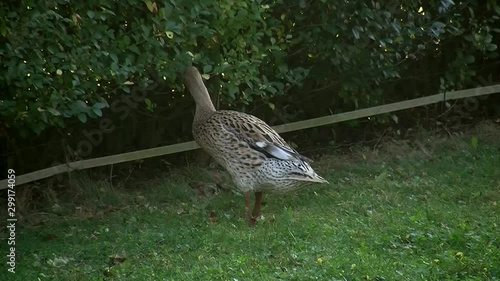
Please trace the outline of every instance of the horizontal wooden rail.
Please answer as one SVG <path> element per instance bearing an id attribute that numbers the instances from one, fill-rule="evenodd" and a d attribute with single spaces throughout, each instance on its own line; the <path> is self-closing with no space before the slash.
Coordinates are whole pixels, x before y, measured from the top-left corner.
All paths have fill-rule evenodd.
<path id="1" fill-rule="evenodd" d="M 273 127 L 277 132 L 281 133 L 299 130 L 347 121 L 396 111 L 413 108 L 445 101 L 486 95 L 500 92 L 500 84 L 491 86 L 470 89 L 438 94 L 410 100 L 383 105 L 364 109 L 311 119 L 280 125 Z"/>
<path id="2" fill-rule="evenodd" d="M 444 101 L 481 96 L 500 92 L 500 84 L 489 86 L 445 93 L 399 102 L 348 112 L 301 121 L 280 125 L 273 127 L 277 132 L 282 133 L 294 131 L 347 121 L 396 111 L 428 105 Z M 149 149 L 126 153 L 78 161 L 59 165 L 18 176 L 16 178 L 16 185 L 27 183 L 53 176 L 61 173 L 103 166 L 125 162 L 148 158 L 198 149 L 199 147 L 195 142 L 191 141 L 182 143 Z M 0 189 L 7 189 L 7 180 L 0 180 Z"/>

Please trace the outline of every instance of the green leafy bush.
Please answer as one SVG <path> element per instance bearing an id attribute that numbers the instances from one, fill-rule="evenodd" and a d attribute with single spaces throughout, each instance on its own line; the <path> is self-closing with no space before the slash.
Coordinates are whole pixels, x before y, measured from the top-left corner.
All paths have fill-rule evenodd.
<path id="1" fill-rule="evenodd" d="M 212 92 L 221 93 L 221 104 L 238 108 L 257 101 L 266 103 L 273 109 L 272 97 L 287 103 L 300 103 L 289 98 L 292 93 L 326 90 L 336 94 L 350 107 L 365 107 L 383 103 L 386 97 L 395 94 L 382 91 L 378 85 L 386 81 L 399 79 L 422 61 L 431 58 L 442 75 L 441 88 L 445 90 L 463 88 L 475 74 L 470 65 L 497 58 L 498 25 L 500 10 L 495 1 L 472 0 L 466 3 L 454 3 L 450 0 L 380 2 L 370 1 L 238 1 L 232 0 L 212 1 L 96 0 L 84 2 L 25 0 L 0 4 L 0 57 L 2 62 L 0 116 L 4 127 L 25 134 L 32 132 L 39 133 L 50 127 L 63 127 L 69 118 L 86 122 L 88 118 L 99 118 L 113 96 L 129 93 L 135 87 L 143 88 L 157 80 L 162 80 L 173 97 L 184 97 L 181 74 L 186 65 L 193 63 L 200 67 Z M 403 99 L 416 94 L 414 90 L 400 95 Z M 150 100 L 146 99 L 146 108 L 154 110 Z"/>
<path id="2" fill-rule="evenodd" d="M 102 109 L 108 106 L 107 101 L 114 95 L 130 91 L 132 87 L 142 87 L 151 83 L 153 78 L 158 77 L 171 85 L 173 95 L 181 95 L 182 83 L 179 75 L 190 62 L 201 65 L 205 74 L 222 74 L 218 80 L 224 87 L 225 94 L 223 101 L 227 103 L 251 102 L 255 95 L 274 94 L 283 89 L 283 84 L 272 81 L 260 73 L 260 65 L 269 63 L 269 54 L 274 51 L 284 52 L 265 37 L 276 27 L 269 27 L 264 19 L 269 16 L 268 9 L 256 2 L 235 1 L 197 1 L 188 3 L 184 1 L 120 1 L 102 0 L 76 3 L 60 0 L 46 1 L 24 1 L 14 4 L 1 3 L 0 22 L 3 45 L 0 52 L 5 69 L 0 78 L 0 84 L 4 91 L 0 106 L 0 115 L 5 121 L 5 126 L 26 132 L 33 131 L 37 133 L 51 126 L 64 126 L 65 118 L 77 118 L 83 122 L 89 118 L 96 118 L 102 115 Z M 285 74 L 293 77 L 294 73 L 285 70 Z"/>
<path id="3" fill-rule="evenodd" d="M 327 89 L 338 94 L 345 101 L 358 107 L 366 107 L 378 105 L 391 95 L 398 95 L 400 100 L 410 98 L 419 92 L 407 87 L 405 92 L 381 92 L 380 84 L 389 81 L 395 81 L 410 77 L 418 79 L 422 77 L 414 77 L 415 73 L 424 72 L 424 77 L 437 73 L 442 79 L 442 90 L 452 90 L 464 88 L 476 74 L 471 67 L 475 62 L 496 59 L 498 55 L 497 45 L 498 41 L 500 9 L 495 1 L 469 1 L 465 3 L 454 2 L 450 0 L 426 1 L 301 1 L 296 5 L 291 5 L 292 1 L 282 1 L 279 12 L 289 33 L 293 35 L 292 45 L 289 53 L 290 65 L 298 65 L 310 71 L 310 75 L 306 79 L 306 91 L 312 91 L 316 89 Z"/>

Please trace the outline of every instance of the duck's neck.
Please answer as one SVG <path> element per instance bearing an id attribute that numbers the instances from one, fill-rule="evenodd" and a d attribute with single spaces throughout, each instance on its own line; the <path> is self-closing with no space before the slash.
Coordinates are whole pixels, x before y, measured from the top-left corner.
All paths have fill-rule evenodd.
<path id="1" fill-rule="evenodd" d="M 206 108 L 197 105 L 196 108 L 195 117 L 194 115 L 193 125 L 197 126 L 198 125 L 202 124 L 210 117 L 214 114 L 216 113 L 216 109 L 210 110 Z"/>
<path id="2" fill-rule="evenodd" d="M 215 108 L 210 98 L 208 91 L 203 82 L 202 78 L 200 74 L 196 68 L 191 66 L 192 67 L 188 67 L 184 74 L 184 81 L 186 86 L 189 90 L 196 104 L 196 108 L 195 121 L 196 123 L 205 121 L 208 118 L 214 113 L 216 112 Z"/>

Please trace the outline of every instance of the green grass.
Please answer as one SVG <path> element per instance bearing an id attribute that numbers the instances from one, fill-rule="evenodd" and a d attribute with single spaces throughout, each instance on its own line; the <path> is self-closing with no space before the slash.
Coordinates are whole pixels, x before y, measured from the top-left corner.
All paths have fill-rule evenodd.
<path id="1" fill-rule="evenodd" d="M 188 184 L 193 179 L 207 181 L 202 172 L 193 171 L 191 175 L 168 176 L 152 181 L 141 192 L 110 188 L 107 184 L 87 182 L 80 184 L 88 189 L 82 193 L 91 198 L 76 207 L 69 204 L 43 215 L 51 219 L 42 225 L 26 225 L 17 232 L 17 274 L 3 276 L 5 269 L 0 274 L 0 280 L 86 280 L 500 280 L 499 202 L 500 198 L 500 154 L 498 145 L 480 144 L 475 150 L 464 144 L 444 146 L 432 152 L 432 156 L 420 152 L 389 156 L 382 151 L 366 160 L 361 155 L 329 157 L 319 161 L 320 171 L 332 184 L 317 186 L 286 196 L 264 195 L 263 218 L 254 229 L 247 227 L 243 215 L 243 197 L 228 192 L 206 197 L 195 196 Z"/>

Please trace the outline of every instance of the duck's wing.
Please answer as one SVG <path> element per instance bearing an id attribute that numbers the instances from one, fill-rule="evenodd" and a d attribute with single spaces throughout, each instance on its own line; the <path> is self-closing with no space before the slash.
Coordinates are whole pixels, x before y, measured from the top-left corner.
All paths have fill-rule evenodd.
<path id="1" fill-rule="evenodd" d="M 248 147 L 241 147 L 241 149 L 250 149 L 265 155 L 266 157 L 275 158 L 283 160 L 312 162 L 311 160 L 300 154 L 296 150 L 289 146 L 283 138 L 273 129 L 262 120 L 252 115 L 234 111 L 218 111 L 218 118 L 223 130 L 232 135 L 242 143 L 248 145 Z"/>

